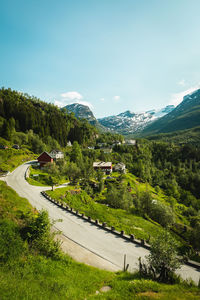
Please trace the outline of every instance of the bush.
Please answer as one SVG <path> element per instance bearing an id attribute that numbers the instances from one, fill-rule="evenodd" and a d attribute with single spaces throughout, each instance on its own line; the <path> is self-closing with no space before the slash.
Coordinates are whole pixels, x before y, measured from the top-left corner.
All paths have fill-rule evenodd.
<path id="1" fill-rule="evenodd" d="M 159 202 L 155 202 L 157 203 L 153 203 L 152 208 L 151 206 L 150 216 L 152 219 L 160 224 L 164 227 L 170 226 L 174 223 L 175 219 L 174 213 L 173 212 L 171 208 L 171 207 L 165 205 Z"/>
<path id="2" fill-rule="evenodd" d="M 117 188 L 113 185 L 111 183 L 108 187 L 107 193 L 106 196 L 106 203 L 110 205 L 111 207 L 115 208 L 119 208 L 127 210 L 129 209 L 132 204 L 133 206 L 133 199 L 131 195 L 126 189 L 126 187 L 123 187 Z"/>
<path id="3" fill-rule="evenodd" d="M 54 241 L 54 238 L 55 234 L 54 234 L 50 231 L 51 227 L 51 224 L 48 215 L 47 211 L 44 210 L 40 211 L 36 217 L 30 217 L 27 221 L 28 224 L 22 231 L 23 238 L 26 239 L 33 249 L 38 250 L 40 253 L 49 257 L 53 257 L 55 258 L 59 257 L 60 253 L 60 244 L 58 241 Z"/>
<path id="4" fill-rule="evenodd" d="M 180 262 L 178 258 L 177 257 L 177 245 L 175 240 L 173 239 L 168 231 L 164 231 L 164 232 L 158 235 L 153 241 L 151 245 L 150 255 L 148 256 L 147 257 L 147 266 L 140 261 L 140 270 L 141 272 L 151 276 L 155 279 L 156 279 L 162 282 L 173 282 L 174 278 L 174 273 L 180 266 Z"/>

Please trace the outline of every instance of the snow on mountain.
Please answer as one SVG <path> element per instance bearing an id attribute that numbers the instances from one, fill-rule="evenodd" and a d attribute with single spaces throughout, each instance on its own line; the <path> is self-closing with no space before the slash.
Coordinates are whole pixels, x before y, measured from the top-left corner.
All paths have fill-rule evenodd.
<path id="1" fill-rule="evenodd" d="M 105 131 L 107 130 L 124 134 L 130 134 L 141 131 L 148 125 L 155 120 L 162 117 L 174 109 L 174 105 L 169 105 L 159 110 L 150 110 L 145 112 L 135 113 L 128 110 L 115 116 L 111 116 L 102 118 L 97 120 L 94 116 L 92 112 L 89 107 L 78 103 L 74 103 L 66 106 L 67 112 L 73 112 L 77 118 L 82 119 L 86 119 L 92 124 L 100 128 Z"/>
<path id="2" fill-rule="evenodd" d="M 115 116 L 103 117 L 105 118 L 98 119 L 99 123 L 106 127 L 112 131 L 115 131 L 124 134 L 129 134 L 141 131 L 142 129 L 155 120 L 165 115 L 170 112 L 174 109 L 174 105 L 169 105 L 159 110 L 150 110 L 145 112 L 137 113 L 132 112 L 128 110 Z"/>

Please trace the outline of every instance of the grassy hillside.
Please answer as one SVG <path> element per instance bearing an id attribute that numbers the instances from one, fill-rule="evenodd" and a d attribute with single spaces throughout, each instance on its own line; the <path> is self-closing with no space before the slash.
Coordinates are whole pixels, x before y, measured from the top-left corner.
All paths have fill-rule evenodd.
<path id="1" fill-rule="evenodd" d="M 37 156 L 27 149 L 20 149 L 18 150 L 10 148 L 8 149 L 0 149 L 0 174 L 1 174 L 7 171 L 13 171 L 16 167 L 20 165 L 26 161 L 32 160 L 36 158 L 36 157 Z"/>
<path id="2" fill-rule="evenodd" d="M 25 239 L 25 234 L 28 228 L 30 233 L 31 225 L 38 224 L 38 228 L 34 227 L 36 235 L 40 224 L 41 223 L 33 221 L 38 219 L 40 215 L 35 211 L 31 207 L 27 200 L 20 197 L 10 188 L 5 183 L 0 182 L 0 266 L 0 277 L 1 281 L 0 290 L 0 297 L 2 300 L 7 299 L 106 299 L 168 299 L 199 299 L 200 295 L 200 290 L 196 287 L 185 284 L 178 284 L 170 285 L 158 283 L 146 278 L 141 278 L 139 274 L 119 273 L 112 273 L 100 270 L 75 262 L 72 259 L 56 250 L 55 252 L 49 251 L 52 246 L 52 241 L 47 238 L 45 252 L 40 243 L 30 243 L 29 239 Z M 108 286 L 112 289 L 105 293 L 100 290 L 103 286 Z M 46 234 L 48 230 L 44 230 Z M 26 228 L 26 231 L 22 229 Z"/>

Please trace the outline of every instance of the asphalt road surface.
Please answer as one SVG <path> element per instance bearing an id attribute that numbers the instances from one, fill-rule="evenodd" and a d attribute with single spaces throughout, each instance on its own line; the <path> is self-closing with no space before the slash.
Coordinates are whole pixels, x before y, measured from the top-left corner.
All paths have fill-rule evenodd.
<path id="1" fill-rule="evenodd" d="M 124 261 L 124 256 L 126 253 L 126 261 L 129 265 L 129 271 L 138 270 L 138 259 L 139 257 L 143 258 L 150 253 L 148 250 L 140 246 L 125 240 L 99 228 L 67 212 L 58 207 L 43 197 L 40 193 L 43 189 L 44 191 L 50 188 L 40 187 L 29 185 L 25 179 L 25 173 L 30 164 L 31 163 L 25 163 L 4 178 L 8 185 L 14 189 L 20 196 L 28 199 L 32 206 L 37 208 L 38 210 L 45 209 L 47 210 L 51 219 L 55 220 L 62 219 L 62 222 L 57 222 L 54 227 L 59 230 L 61 230 L 63 234 L 63 238 L 71 242 L 71 253 L 73 258 L 73 252 L 79 252 L 81 258 L 81 252 L 87 254 L 84 256 L 86 261 L 80 259 L 80 261 L 88 263 L 86 257 L 94 258 L 108 270 L 118 270 L 123 269 Z M 191 278 L 194 282 L 198 283 L 200 276 L 200 270 L 183 264 L 180 269 L 176 273 L 181 274 L 182 278 L 187 279 Z M 98 266 L 98 263 L 94 263 L 93 266 Z"/>

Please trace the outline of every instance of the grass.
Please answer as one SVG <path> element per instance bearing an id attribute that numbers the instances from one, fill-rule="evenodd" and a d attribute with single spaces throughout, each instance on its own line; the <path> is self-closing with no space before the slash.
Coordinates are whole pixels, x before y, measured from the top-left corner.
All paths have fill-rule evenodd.
<path id="1" fill-rule="evenodd" d="M 70 195 L 69 190 L 75 189 L 75 187 L 69 186 L 64 188 L 60 188 L 53 191 L 47 191 L 47 195 L 48 194 L 55 199 L 67 203 L 67 204 L 80 212 L 85 214 L 93 219 L 97 219 L 102 222 L 106 222 L 108 226 L 114 226 L 118 230 L 124 230 L 128 234 L 134 234 L 136 238 L 141 239 L 148 239 L 150 236 L 155 237 L 160 230 L 161 232 L 162 227 L 156 223 L 146 220 L 139 216 L 134 215 L 125 211 L 121 209 L 114 209 L 106 206 L 106 205 L 98 203 L 93 200 L 87 195 L 85 191 L 81 191 L 80 194 Z"/>
<path id="2" fill-rule="evenodd" d="M 120 272 L 114 273 L 104 271 L 75 262 L 68 256 L 64 254 L 57 259 L 49 258 L 36 252 L 32 252 L 25 243 L 24 248 L 20 253 L 20 256 L 7 262 L 0 261 L 0 296 L 1 300 L 11 299 L 36 299 L 40 300 L 51 299 L 115 299 L 123 300 L 132 299 L 199 299 L 200 295 L 200 290 L 196 287 L 183 283 L 172 285 L 158 283 L 148 279 L 141 278 L 138 273 L 132 274 Z M 26 214 L 34 214 L 35 212 L 26 199 L 20 197 L 10 188 L 5 183 L 0 181 L 0 220 L 8 219 L 13 222 L 20 228 Z M 104 286 L 110 286 L 111 290 L 105 294 L 99 290 Z M 19 231 L 17 231 L 15 236 L 19 235 Z"/>
<path id="3" fill-rule="evenodd" d="M 10 148 L 8 149 L 0 149 L 0 171 L 3 172 L 8 171 L 12 171 L 18 166 L 27 161 L 35 159 L 36 156 L 32 152 L 27 149 L 20 149 L 18 150 Z"/>

